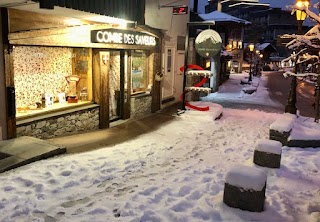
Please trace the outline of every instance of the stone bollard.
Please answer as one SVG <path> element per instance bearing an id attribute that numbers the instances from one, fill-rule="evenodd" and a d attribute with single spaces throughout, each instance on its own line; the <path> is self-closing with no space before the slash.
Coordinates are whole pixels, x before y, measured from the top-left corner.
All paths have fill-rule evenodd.
<path id="1" fill-rule="evenodd" d="M 231 207 L 254 212 L 260 212 L 264 210 L 265 194 L 267 178 L 267 175 L 264 170 L 253 167 L 237 165 L 230 169 L 225 178 L 225 185 L 224 189 L 223 202 L 227 205 Z"/>
<path id="2" fill-rule="evenodd" d="M 280 168 L 281 162 L 282 143 L 278 141 L 272 140 L 260 140 L 257 144 L 254 151 L 254 155 L 253 162 L 258 165 L 260 166 L 272 168 Z"/>
<path id="3" fill-rule="evenodd" d="M 296 115 L 288 113 L 284 113 L 283 115 L 270 125 L 269 130 L 269 139 L 274 140 L 281 142 L 283 146 L 286 146 L 288 143 L 288 138 L 293 127 L 295 121 L 297 117 L 296 116 Z"/>

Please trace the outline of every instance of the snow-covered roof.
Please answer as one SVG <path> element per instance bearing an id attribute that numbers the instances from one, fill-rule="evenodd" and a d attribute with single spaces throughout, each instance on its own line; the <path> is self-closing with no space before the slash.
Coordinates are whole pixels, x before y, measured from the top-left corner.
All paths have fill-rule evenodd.
<path id="1" fill-rule="evenodd" d="M 250 22 L 236 17 L 230 15 L 222 12 L 217 11 L 213 11 L 213 12 L 206 14 L 199 14 L 199 17 L 206 21 L 209 20 L 214 20 L 216 22 L 232 22 L 246 24 L 251 24 Z"/>
<path id="2" fill-rule="evenodd" d="M 270 43 L 261 43 L 263 44 L 258 44 L 256 45 L 256 49 L 262 51 L 268 47 L 269 46 L 271 46 L 276 52 L 276 50 L 272 44 Z"/>

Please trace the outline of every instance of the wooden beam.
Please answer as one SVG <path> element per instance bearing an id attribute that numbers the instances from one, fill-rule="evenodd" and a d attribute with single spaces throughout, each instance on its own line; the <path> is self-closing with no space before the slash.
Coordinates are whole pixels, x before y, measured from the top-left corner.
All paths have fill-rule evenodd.
<path id="1" fill-rule="evenodd" d="M 101 129 L 105 128 L 109 128 L 110 123 L 109 116 L 109 93 L 110 95 L 109 88 L 109 83 L 110 56 L 110 52 L 102 51 L 101 50 L 99 54 L 100 62 L 100 127 Z M 105 58 L 109 58 L 109 59 L 105 59 Z"/>
<path id="2" fill-rule="evenodd" d="M 126 82 L 125 79 L 125 52 L 124 50 L 120 50 L 120 118 L 122 118 L 123 120 L 124 114 L 125 95 L 125 86 L 124 86 Z"/>
<path id="3" fill-rule="evenodd" d="M 153 73 L 152 71 L 153 78 L 153 84 L 152 101 L 151 112 L 153 113 L 161 109 L 160 108 L 161 96 L 160 97 L 161 92 L 161 83 L 160 81 L 156 81 L 154 77 L 156 73 L 161 73 L 161 52 L 159 49 L 158 51 L 154 51 L 152 58 L 152 63 L 149 65 L 153 65 Z"/>
<path id="4" fill-rule="evenodd" d="M 2 25 L 1 23 L 2 31 L 2 41 L 4 52 L 4 64 L 5 86 L 7 90 L 9 86 L 13 91 L 12 92 L 14 95 L 14 80 L 13 63 L 12 48 L 9 43 L 8 38 L 9 28 L 8 30 L 9 24 L 8 13 L 7 9 L 2 8 L 1 11 L 1 19 Z M 6 108 L 7 131 L 7 139 L 11 139 L 16 137 L 16 120 L 15 113 L 11 113 L 10 117 L 8 111 L 8 110 L 15 111 L 15 94 L 12 98 L 12 93 L 9 101 L 9 98 L 8 91 L 6 90 L 5 100 Z"/>
<path id="5" fill-rule="evenodd" d="M 93 50 L 92 55 L 93 53 L 92 59 L 93 57 L 93 63 L 92 61 L 93 67 L 92 65 L 93 84 L 94 92 L 93 96 L 93 100 L 96 104 L 100 104 L 100 63 L 99 50 Z"/>
<path id="6" fill-rule="evenodd" d="M 81 38 L 81 36 L 77 39 L 70 40 L 62 38 L 58 38 L 54 39 L 50 37 L 44 38 L 32 38 L 28 39 L 10 40 L 10 44 L 14 45 L 18 45 L 39 46 L 49 46 L 70 47 L 75 47 L 94 48 L 117 49 L 121 49 L 125 48 L 129 50 L 134 50 L 138 48 L 142 50 L 150 50 L 150 47 L 146 46 L 134 46 L 130 45 L 114 44 L 92 43 L 88 41 L 83 42 L 85 41 L 80 42 Z"/>
<path id="7" fill-rule="evenodd" d="M 33 12 L 15 9 L 8 9 L 8 14 L 10 22 L 9 27 L 9 31 L 10 33 L 24 31 L 34 29 L 44 29 L 69 26 L 68 21 L 70 21 L 70 17 L 59 16 L 53 15 L 44 14 Z M 90 24 L 94 24 L 94 22 L 85 20 L 78 20 L 79 23 L 83 25 L 85 24 L 89 25 Z"/>
<path id="8" fill-rule="evenodd" d="M 124 90 L 125 95 L 124 106 L 124 112 L 123 119 L 129 119 L 131 114 L 131 106 L 130 108 L 131 100 L 131 62 L 132 58 L 131 55 L 131 51 L 126 51 L 128 52 L 127 67 L 127 74 L 126 78 L 127 86 L 126 90 Z"/>
<path id="9" fill-rule="evenodd" d="M 91 30 L 110 29 L 112 26 L 109 24 L 97 24 L 95 25 L 86 25 L 70 27 L 44 29 L 38 30 L 32 30 L 15 33 L 9 33 L 9 40 L 18 40 L 39 37 L 45 37 L 55 35 L 61 35 L 71 33 L 79 32 L 79 31 L 83 33 L 87 32 L 90 37 L 90 32 Z"/>

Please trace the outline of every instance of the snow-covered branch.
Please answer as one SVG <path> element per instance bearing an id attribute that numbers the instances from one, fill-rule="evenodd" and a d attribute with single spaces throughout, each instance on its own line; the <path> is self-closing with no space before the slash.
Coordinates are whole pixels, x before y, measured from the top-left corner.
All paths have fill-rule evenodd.
<path id="1" fill-rule="evenodd" d="M 318 61 L 319 61 L 319 57 L 316 55 L 311 55 L 307 53 L 306 55 L 302 56 L 299 57 L 297 61 L 297 64 L 299 64 L 307 62 L 313 59 L 317 60 Z"/>
<path id="2" fill-rule="evenodd" d="M 287 42 L 286 47 L 290 49 L 294 49 L 300 47 L 304 45 L 307 45 L 312 48 L 320 49 L 320 45 L 314 43 L 314 41 L 320 41 L 320 33 L 318 25 L 316 25 L 311 29 L 304 35 L 289 34 L 285 34 L 280 37 L 283 38 L 288 38 L 292 39 L 288 44 Z"/>
<path id="3" fill-rule="evenodd" d="M 288 43 L 287 43 L 286 47 L 290 49 L 293 49 L 306 45 L 312 48 L 319 49 L 320 49 L 320 46 L 318 42 L 320 41 L 320 30 L 319 32 L 320 24 L 320 17 L 309 9 L 309 8 L 303 5 L 299 7 L 297 5 L 293 5 L 289 7 L 292 9 L 292 13 L 290 14 L 294 14 L 297 10 L 305 11 L 308 16 L 312 19 L 316 21 L 318 24 L 316 25 L 311 29 L 304 35 L 298 35 L 294 34 L 290 35 L 286 34 L 280 37 L 283 38 L 288 38 L 293 39 Z M 314 5 L 314 7 L 318 7 L 319 3 Z"/>
<path id="4" fill-rule="evenodd" d="M 296 61 L 298 56 L 302 54 L 302 53 L 308 49 L 305 48 L 303 49 L 302 49 L 297 53 L 293 52 L 290 56 L 286 58 L 281 61 L 282 63 L 289 62 L 290 60 L 295 62 Z"/>
<path id="5" fill-rule="evenodd" d="M 286 78 L 289 76 L 304 77 L 309 76 L 319 76 L 319 74 L 315 73 L 296 73 L 289 71 L 285 71 L 287 72 L 283 73 L 283 76 Z"/>

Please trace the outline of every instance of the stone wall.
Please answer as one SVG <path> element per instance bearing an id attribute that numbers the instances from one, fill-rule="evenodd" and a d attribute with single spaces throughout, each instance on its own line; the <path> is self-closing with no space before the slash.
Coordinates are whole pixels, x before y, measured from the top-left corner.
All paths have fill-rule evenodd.
<path id="1" fill-rule="evenodd" d="M 133 118 L 137 118 L 145 116 L 151 114 L 151 109 L 152 97 L 149 93 L 148 95 L 146 95 L 134 97 L 131 98 L 131 113 L 130 117 Z"/>
<path id="2" fill-rule="evenodd" d="M 98 107 L 77 111 L 71 113 L 63 114 L 58 116 L 54 116 L 39 120 L 23 124 L 17 125 L 17 136 L 30 136 L 42 139 L 46 139 L 64 135 L 73 134 L 79 132 L 83 132 L 88 131 L 95 130 L 99 128 L 99 107 Z"/>

